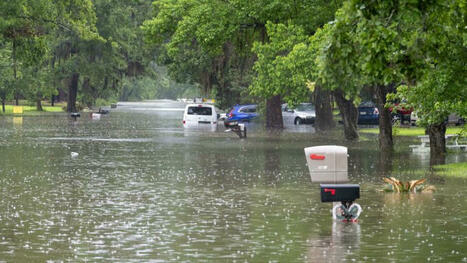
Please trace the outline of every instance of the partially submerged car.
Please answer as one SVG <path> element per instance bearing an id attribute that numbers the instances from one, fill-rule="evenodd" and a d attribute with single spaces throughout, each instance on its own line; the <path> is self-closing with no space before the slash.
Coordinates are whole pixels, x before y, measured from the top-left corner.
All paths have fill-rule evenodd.
<path id="1" fill-rule="evenodd" d="M 208 128 L 212 130 L 216 130 L 217 126 L 217 121 L 219 117 L 216 110 L 214 106 L 209 104 L 188 104 L 185 108 L 183 118 L 183 124 L 184 128 Z"/>
<path id="2" fill-rule="evenodd" d="M 314 124 L 316 117 L 315 107 L 310 103 L 301 103 L 295 108 L 290 108 L 287 104 L 283 104 L 282 107 L 282 113 L 283 119 L 285 123 L 294 121 L 293 122 L 293 124 L 297 125 L 304 124 Z"/>
<path id="3" fill-rule="evenodd" d="M 224 125 L 229 128 L 230 123 L 234 123 L 236 124 L 244 122 L 249 122 L 257 117 L 258 117 L 257 109 L 257 105 L 255 104 L 248 104 L 244 105 L 236 105 L 232 108 L 230 110 L 226 117 L 227 117 L 224 121 Z"/>

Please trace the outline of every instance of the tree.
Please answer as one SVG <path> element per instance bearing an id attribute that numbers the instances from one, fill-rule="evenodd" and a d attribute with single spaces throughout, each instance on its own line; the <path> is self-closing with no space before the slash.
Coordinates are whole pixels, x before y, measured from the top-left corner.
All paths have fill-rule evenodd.
<path id="1" fill-rule="evenodd" d="M 11 65 L 11 48 L 7 47 L 11 44 L 3 41 L 0 37 L 0 98 L 2 105 L 2 111 L 5 112 L 5 105 L 6 101 L 12 97 L 13 93 L 13 88 L 14 88 L 13 84 L 14 80 L 13 75 L 13 68 Z"/>
<path id="2" fill-rule="evenodd" d="M 293 92 L 297 89 L 290 89 L 294 83 L 289 80 L 293 78 L 293 72 L 289 70 L 291 68 L 281 55 L 287 55 L 290 50 L 297 44 L 305 41 L 304 30 L 298 26 L 290 25 L 267 23 L 266 27 L 269 38 L 269 42 L 265 43 L 256 42 L 253 47 L 253 52 L 257 54 L 258 58 L 253 67 L 256 73 L 256 75 L 250 87 L 251 94 L 257 96 L 269 99 L 266 109 L 266 120 L 270 122 L 266 127 L 283 128 L 283 123 L 281 111 L 281 97 L 288 101 L 291 106 L 297 104 L 297 96 Z M 305 93 L 301 100 L 306 100 L 308 94 L 305 90 Z M 305 80 L 301 83 L 305 86 Z"/>
<path id="3" fill-rule="evenodd" d="M 361 88 L 363 85 L 359 77 L 360 71 L 356 63 L 359 58 L 359 51 L 356 44 L 351 41 L 355 32 L 348 26 L 352 24 L 347 17 L 342 17 L 343 8 L 336 13 L 336 20 L 332 23 L 325 25 L 316 35 L 315 45 L 316 53 L 316 78 L 321 84 L 325 88 L 332 91 L 335 98 L 341 114 L 344 127 L 344 135 L 347 140 L 354 140 L 358 139 L 357 124 L 358 113 L 354 101 L 358 100 Z"/>
<path id="4" fill-rule="evenodd" d="M 467 26 L 465 16 L 467 12 L 467 5 L 462 1 L 451 1 L 446 3 L 428 3 L 418 6 L 420 16 L 416 25 L 417 30 L 411 31 L 412 39 L 407 47 L 406 53 L 410 63 L 404 63 L 404 73 L 406 85 L 399 86 L 397 93 L 392 98 L 405 101 L 406 107 L 412 107 L 416 112 L 419 118 L 418 124 L 426 128 L 430 138 L 431 160 L 433 164 L 443 162 L 446 151 L 445 143 L 446 119 L 451 112 L 467 118 L 467 64 L 467 44 L 465 40 L 467 33 Z"/>
<path id="5" fill-rule="evenodd" d="M 4 38 L 12 43 L 12 50 L 11 54 L 13 67 L 13 75 L 16 82 L 20 81 L 18 74 L 19 65 L 25 68 L 34 67 L 29 73 L 37 73 L 48 53 L 49 48 L 54 49 L 53 45 L 67 33 L 68 35 L 76 38 L 89 39 L 99 39 L 95 29 L 95 17 L 91 0 L 77 1 L 70 1 L 60 0 L 51 2 L 44 0 L 36 1 L 3 1 L 0 5 L 0 32 Z M 69 87 L 70 99 L 77 96 L 73 93 L 77 90 L 75 86 Z M 31 87 L 31 85 L 18 85 L 15 82 L 14 87 Z M 19 92 L 17 89 L 15 96 L 17 103 L 19 96 Z M 70 100 L 69 107 L 74 108 L 74 101 Z M 76 79 L 77 73 L 73 73 L 73 79 Z M 35 95 L 41 96 L 38 90 Z M 77 85 L 77 81 L 70 82 Z"/>

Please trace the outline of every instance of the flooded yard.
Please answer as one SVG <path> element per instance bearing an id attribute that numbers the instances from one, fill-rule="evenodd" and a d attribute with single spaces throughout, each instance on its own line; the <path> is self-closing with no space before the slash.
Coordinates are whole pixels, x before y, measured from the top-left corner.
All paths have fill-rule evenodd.
<path id="1" fill-rule="evenodd" d="M 165 101 L 140 103 L 123 103 L 99 120 L 93 120 L 85 113 L 75 121 L 63 114 L 28 117 L 0 117 L 0 262 L 86 261 L 97 262 L 311 262 L 467 262 L 467 199 L 467 179 L 441 177 L 429 171 L 429 155 L 412 153 L 404 139 L 396 139 L 397 149 L 392 157 L 379 154 L 376 137 L 365 135 L 358 143 L 349 143 L 340 138 L 314 134 L 312 126 L 288 127 L 280 134 L 268 134 L 257 124 L 250 124 L 247 139 L 240 140 L 234 133 L 226 133 L 220 124 L 217 132 L 184 130 L 182 126 L 183 104 Z M 320 202 L 319 185 L 311 183 L 303 148 L 327 144 L 348 146 L 349 150 L 349 181 L 361 184 L 361 198 L 357 202 L 364 208 L 358 223 L 347 224 L 333 221 L 330 214 L 331 204 Z M 380 192 L 384 175 L 405 179 L 425 178 L 437 188 L 437 192 L 410 195 Z M 448 154 L 447 162 L 467 161 L 467 153 Z"/>

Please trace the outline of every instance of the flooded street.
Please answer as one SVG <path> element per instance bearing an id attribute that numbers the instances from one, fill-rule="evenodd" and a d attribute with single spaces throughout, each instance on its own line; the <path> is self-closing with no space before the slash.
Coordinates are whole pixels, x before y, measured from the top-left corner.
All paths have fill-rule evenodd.
<path id="1" fill-rule="evenodd" d="M 27 117 L 0 117 L 0 262 L 88 261 L 95 262 L 333 262 L 467 262 L 467 179 L 441 177 L 428 171 L 429 155 L 413 154 L 404 139 L 396 139 L 396 153 L 388 158 L 379 154 L 376 136 L 364 135 L 359 143 L 348 143 L 339 138 L 314 134 L 312 126 L 288 127 L 280 134 L 271 135 L 263 131 L 260 124 L 251 123 L 247 139 L 240 140 L 235 134 L 225 132 L 221 124 L 217 132 L 186 130 L 181 126 L 184 104 L 165 101 L 140 103 L 119 103 L 118 108 L 94 121 L 84 112 L 76 122 L 64 114 Z M 357 202 L 364 208 L 358 224 L 334 223 L 330 215 L 331 204 L 320 202 L 319 185 L 311 183 L 303 148 L 328 144 L 349 146 L 349 177 L 352 183 L 361 184 L 361 198 Z M 432 194 L 400 195 L 380 192 L 383 176 L 393 176 L 406 180 L 426 177 L 438 190 Z M 467 161 L 466 152 L 448 155 L 447 162 Z"/>

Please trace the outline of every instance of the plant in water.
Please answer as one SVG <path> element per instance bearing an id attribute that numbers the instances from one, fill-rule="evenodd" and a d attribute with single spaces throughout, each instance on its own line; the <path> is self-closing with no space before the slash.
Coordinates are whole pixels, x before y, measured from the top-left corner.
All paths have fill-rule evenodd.
<path id="1" fill-rule="evenodd" d="M 413 180 L 404 182 L 392 177 L 388 178 L 383 178 L 383 181 L 389 184 L 388 186 L 383 189 L 384 191 L 391 192 L 398 192 L 396 193 L 409 192 L 413 193 L 420 192 L 431 192 L 435 191 L 435 187 L 431 185 L 422 185 L 425 183 L 426 179 Z"/>

